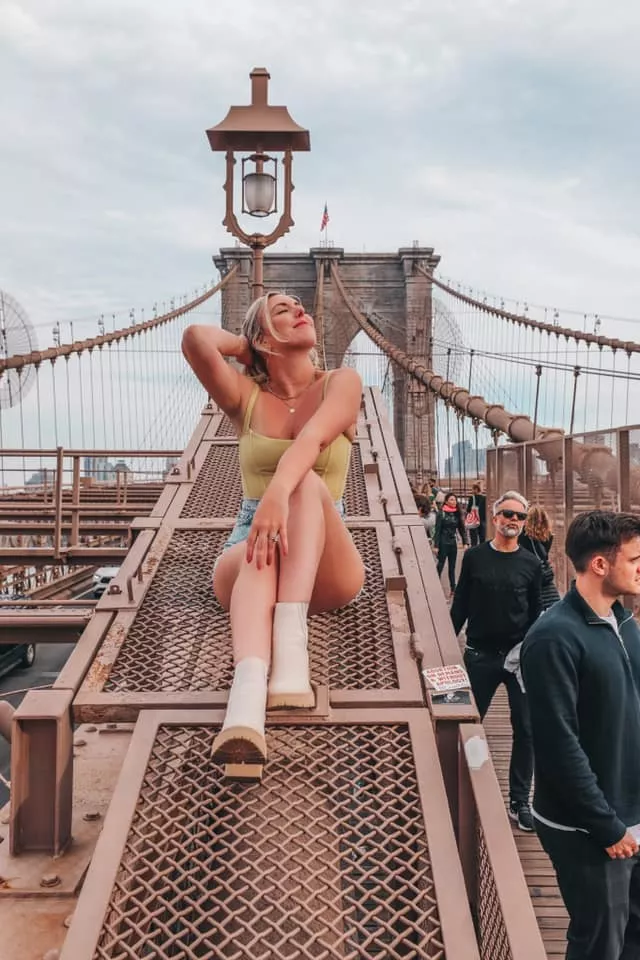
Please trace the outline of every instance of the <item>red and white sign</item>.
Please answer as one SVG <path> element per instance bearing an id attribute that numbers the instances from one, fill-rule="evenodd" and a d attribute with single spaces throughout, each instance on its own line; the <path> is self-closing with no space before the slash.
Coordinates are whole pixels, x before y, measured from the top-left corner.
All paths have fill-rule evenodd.
<path id="1" fill-rule="evenodd" d="M 423 669 L 423 676 L 432 689 L 438 692 L 444 692 L 463 689 L 471 687 L 468 675 L 464 667 L 460 664 Z"/>

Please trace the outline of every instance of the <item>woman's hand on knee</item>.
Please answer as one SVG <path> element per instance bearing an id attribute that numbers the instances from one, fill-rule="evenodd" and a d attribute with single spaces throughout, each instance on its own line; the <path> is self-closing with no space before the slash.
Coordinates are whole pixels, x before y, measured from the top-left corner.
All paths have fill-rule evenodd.
<path id="1" fill-rule="evenodd" d="M 275 561 L 276 546 L 280 548 L 282 555 L 286 556 L 288 552 L 287 527 L 289 511 L 289 497 L 287 493 L 276 486 L 270 485 L 260 502 L 255 514 L 247 542 L 246 558 L 248 563 L 252 562 L 255 556 L 257 569 L 261 569 L 266 565 L 270 565 Z"/>

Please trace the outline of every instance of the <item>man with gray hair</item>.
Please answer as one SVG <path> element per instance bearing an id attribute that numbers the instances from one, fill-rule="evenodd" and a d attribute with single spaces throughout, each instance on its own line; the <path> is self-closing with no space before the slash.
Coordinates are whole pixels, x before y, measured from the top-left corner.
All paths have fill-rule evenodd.
<path id="1" fill-rule="evenodd" d="M 507 690 L 513 735 L 513 741 L 509 775 L 510 800 L 509 814 L 522 830 L 532 831 L 534 826 L 529 800 L 533 771 L 532 736 L 526 697 L 514 673 L 504 668 L 506 656 L 520 642 L 541 612 L 542 567 L 539 560 L 530 552 L 519 547 L 518 539 L 527 517 L 528 503 L 517 491 L 507 491 L 493 505 L 494 538 L 466 551 L 451 609 L 451 616 L 456 634 L 467 624 L 464 661 L 481 719 L 485 716 L 498 686 L 503 683 Z"/>

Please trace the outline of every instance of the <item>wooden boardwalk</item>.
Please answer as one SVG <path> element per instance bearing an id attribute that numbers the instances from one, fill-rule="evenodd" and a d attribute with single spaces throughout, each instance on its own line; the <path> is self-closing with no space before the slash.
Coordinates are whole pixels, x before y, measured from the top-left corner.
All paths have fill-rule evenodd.
<path id="1" fill-rule="evenodd" d="M 566 944 L 567 914 L 557 886 L 554 870 L 536 835 L 524 833 L 514 825 L 513 832 L 540 930 L 543 938 L 548 957 L 557 960 L 565 956 Z M 484 721 L 484 726 L 490 746 L 493 761 L 506 804 L 508 798 L 508 770 L 511 747 L 511 731 L 506 691 L 501 687 Z"/>

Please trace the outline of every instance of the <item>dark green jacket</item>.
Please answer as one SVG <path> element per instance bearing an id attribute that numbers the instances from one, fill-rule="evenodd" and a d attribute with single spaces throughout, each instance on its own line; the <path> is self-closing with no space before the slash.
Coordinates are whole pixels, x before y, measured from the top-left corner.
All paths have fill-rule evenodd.
<path id="1" fill-rule="evenodd" d="M 630 611 L 615 603 L 613 608 L 621 635 L 594 613 L 573 585 L 564 598 L 542 615 L 527 633 L 521 653 L 522 673 L 530 707 L 535 757 L 534 811 L 553 822 L 587 831 L 600 846 L 609 847 L 621 839 L 628 827 L 640 821 L 640 630 Z"/>

